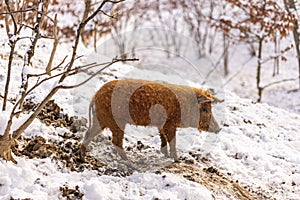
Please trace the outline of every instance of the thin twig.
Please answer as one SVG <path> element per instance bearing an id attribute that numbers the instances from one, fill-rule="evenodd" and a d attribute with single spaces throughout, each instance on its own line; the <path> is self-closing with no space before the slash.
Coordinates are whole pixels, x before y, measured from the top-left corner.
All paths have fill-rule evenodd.
<path id="1" fill-rule="evenodd" d="M 76 32 L 75 42 L 74 42 L 72 55 L 71 60 L 68 66 L 67 67 L 67 71 L 71 70 L 71 69 L 73 66 L 75 61 L 76 55 L 77 50 L 80 39 L 81 34 L 86 24 L 91 20 L 99 13 L 106 3 L 110 2 L 111 3 L 115 3 L 113 4 L 119 3 L 124 1 L 126 0 L 112 1 L 108 0 L 104 0 L 94 12 L 89 16 L 85 19 L 83 19 L 81 23 L 79 25 Z M 63 81 L 68 75 L 68 73 L 67 73 L 61 77 L 59 81 L 59 83 L 63 82 Z"/>
<path id="2" fill-rule="evenodd" d="M 101 71 L 107 68 L 113 64 L 117 62 L 133 61 L 137 61 L 139 59 L 133 58 L 131 59 L 114 59 L 114 60 L 110 62 L 100 63 L 94 63 L 81 66 L 74 68 L 67 72 L 66 71 L 59 73 L 55 75 L 53 75 L 44 79 L 39 82 L 38 82 L 27 91 L 26 96 L 30 93 L 36 88 L 43 83 L 50 80 L 64 75 L 67 73 L 68 73 L 68 76 L 72 76 L 90 69 L 93 68 L 103 65 L 107 65 L 100 69 L 100 71 Z"/>
<path id="3" fill-rule="evenodd" d="M 8 13 L 11 17 L 14 25 L 14 34 L 17 30 L 17 23 L 13 14 L 13 13 L 10 8 L 9 4 L 9 0 L 5 0 L 6 7 L 8 11 Z"/>
<path id="4" fill-rule="evenodd" d="M 51 75 L 51 69 L 53 61 L 56 51 L 58 43 L 58 31 L 57 22 L 58 24 L 57 19 L 57 13 L 54 18 L 54 24 L 53 31 L 54 41 L 52 50 L 49 60 L 48 64 L 46 68 L 46 73 L 49 75 Z"/>
<path id="5" fill-rule="evenodd" d="M 28 77 L 38 77 L 46 75 L 48 75 L 47 72 L 43 72 L 45 73 L 35 74 L 28 74 Z M 62 63 L 60 63 L 55 67 L 50 70 L 51 72 L 61 67 L 61 66 L 65 61 L 67 57 L 66 55 L 65 58 L 60 62 Z"/>
<path id="6" fill-rule="evenodd" d="M 224 50 L 222 54 L 218 60 L 214 65 L 212 68 L 207 74 L 205 78 L 205 80 L 201 83 L 203 86 L 211 75 L 217 68 L 226 54 L 227 50 L 228 52 L 229 46 L 229 44 Z"/>
<path id="7" fill-rule="evenodd" d="M 0 15 L 8 15 L 18 13 L 23 13 L 31 11 L 36 11 L 36 8 L 28 8 L 30 9 L 22 10 L 13 11 L 5 12 L 1 12 Z"/>
<path id="8" fill-rule="evenodd" d="M 67 89 L 68 86 L 64 86 L 59 84 L 57 86 L 53 87 L 51 91 L 48 94 L 38 106 L 28 119 L 17 129 L 14 131 L 13 132 L 13 137 L 14 139 L 18 139 L 26 128 L 28 127 L 40 112 L 41 110 L 56 92 L 60 89 Z M 9 119 L 10 126 L 5 127 L 10 129 L 9 130 L 5 130 L 9 132 L 11 127 L 12 121 L 12 119 L 15 114 L 16 107 L 15 105 L 11 114 L 10 121 Z M 124 61 L 124 59 L 114 59 L 111 63 L 104 67 L 105 68 L 106 68 L 117 62 Z M 137 59 L 125 59 L 125 61 L 129 61 L 133 60 L 134 61 L 139 60 Z M 20 99 L 17 104 L 20 103 Z M 75 70 L 77 69 L 72 69 Z M 103 68 L 102 70 L 104 70 Z M 67 73 L 66 71 L 65 73 Z M 69 73 L 68 74 L 69 76 Z"/>
<path id="9" fill-rule="evenodd" d="M 133 58 L 131 59 L 115 59 L 111 62 L 97 71 L 97 72 L 94 73 L 85 80 L 80 83 L 75 85 L 67 86 L 61 85 L 61 89 L 72 89 L 80 86 L 86 83 L 96 76 L 97 75 L 102 71 L 106 69 L 112 65 L 118 62 L 133 61 L 137 61 L 140 59 Z M 83 72 L 82 71 L 78 71 L 76 74 L 79 72 Z"/>
<path id="10" fill-rule="evenodd" d="M 274 85 L 282 83 L 291 81 L 295 81 L 299 79 L 300 77 L 299 75 L 299 77 L 286 79 L 281 80 L 270 83 L 262 87 L 262 89 L 265 89 Z"/>
<path id="11" fill-rule="evenodd" d="M 113 15 L 111 15 L 107 13 L 102 10 L 100 10 L 101 13 L 108 17 L 115 19 L 115 16 Z"/>

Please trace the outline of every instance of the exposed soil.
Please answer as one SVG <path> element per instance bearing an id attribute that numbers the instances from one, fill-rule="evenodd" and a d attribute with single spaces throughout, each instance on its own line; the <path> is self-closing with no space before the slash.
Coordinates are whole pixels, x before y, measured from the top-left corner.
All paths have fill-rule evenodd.
<path id="1" fill-rule="evenodd" d="M 87 124 L 87 119 L 83 118 L 80 119 L 76 116 L 68 116 L 70 115 L 64 113 L 62 108 L 61 108 L 56 104 L 54 100 L 50 100 L 41 111 L 38 115 L 37 118 L 41 120 L 41 122 L 42 122 L 49 126 L 50 125 L 54 127 L 64 127 L 68 128 L 71 132 L 76 133 L 76 132 L 85 130 L 85 128 Z M 24 110 L 27 112 L 33 111 L 38 105 L 33 102 L 31 99 L 25 101 L 24 106 Z"/>
<path id="2" fill-rule="evenodd" d="M 161 169 L 156 173 L 168 172 L 180 175 L 188 180 L 202 184 L 214 194 L 221 194 L 225 196 L 237 199 L 244 200 L 260 200 L 264 199 L 269 200 L 274 198 L 265 191 L 259 190 L 252 190 L 250 187 L 241 185 L 238 180 L 234 180 L 234 179 L 231 175 L 227 175 L 222 173 L 216 168 L 212 166 L 205 168 L 207 167 L 202 168 L 197 166 L 183 163 L 175 163 L 173 164 Z"/>
<path id="3" fill-rule="evenodd" d="M 72 134 L 67 134 L 67 133 L 62 136 L 65 140 L 59 142 L 57 141 L 47 141 L 42 137 L 39 136 L 34 139 L 29 139 L 23 138 L 23 146 L 17 145 L 13 150 L 14 154 L 18 156 L 25 156 L 30 159 L 37 158 L 41 158 L 39 159 L 51 157 L 55 162 L 60 161 L 64 166 L 58 165 L 61 169 L 66 167 L 73 171 L 81 172 L 87 169 L 99 171 L 98 172 L 99 175 L 103 175 L 126 176 L 131 174 L 122 171 L 118 171 L 118 169 L 113 169 L 109 168 L 106 164 L 100 161 L 97 158 L 87 155 L 84 161 L 81 159 L 79 154 L 80 146 L 80 141 L 79 137 Z"/>
<path id="4" fill-rule="evenodd" d="M 63 197 L 68 200 L 81 200 L 84 195 L 84 194 L 81 193 L 79 189 L 79 186 L 75 186 L 75 188 L 70 188 L 66 185 L 65 185 L 61 187 L 60 186 L 61 196 L 62 197 Z"/>

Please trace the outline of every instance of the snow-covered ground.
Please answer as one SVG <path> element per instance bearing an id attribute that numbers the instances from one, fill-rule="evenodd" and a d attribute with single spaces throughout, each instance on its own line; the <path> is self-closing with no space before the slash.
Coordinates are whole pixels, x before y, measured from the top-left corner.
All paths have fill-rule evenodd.
<path id="1" fill-rule="evenodd" d="M 61 186 L 66 185 L 72 189 L 79 185 L 80 190 L 84 195 L 84 199 L 153 199 L 157 198 L 162 199 L 212 199 L 211 192 L 202 185 L 187 180 L 181 177 L 172 175 L 168 173 L 158 174 L 148 172 L 142 173 L 134 172 L 131 176 L 125 177 L 117 177 L 104 175 L 99 177 L 94 171 L 85 171 L 81 173 L 73 172 L 66 170 L 58 170 L 56 164 L 49 159 L 33 159 L 19 158 L 17 165 L 1 161 L 0 165 L 1 173 L 0 179 L 1 183 L 0 194 L 2 199 L 10 199 L 10 197 L 24 199 L 24 198 L 39 199 L 57 199 L 61 195 L 59 189 Z"/>
<path id="2" fill-rule="evenodd" d="M 300 195 L 300 130 L 299 99 L 299 92 L 287 98 L 289 103 L 284 104 L 286 93 L 283 89 L 277 91 L 277 95 L 268 92 L 264 100 L 274 105 L 279 101 L 281 109 L 270 105 L 256 103 L 252 100 L 241 98 L 237 95 L 253 97 L 255 92 L 248 92 L 243 84 L 237 84 L 244 82 L 248 83 L 256 69 L 246 70 L 234 79 L 226 89 L 220 88 L 214 88 L 217 96 L 224 98 L 225 102 L 218 105 L 214 108 L 214 112 L 222 127 L 222 131 L 218 134 L 203 132 L 190 128 L 178 130 L 177 147 L 182 163 L 173 164 L 172 160 L 163 158 L 159 152 L 160 140 L 156 130 L 152 128 L 144 128 L 127 125 L 126 132 L 125 148 L 129 157 L 138 168 L 129 169 L 120 164 L 120 160 L 117 156 L 111 155 L 105 156 L 110 147 L 108 140 L 111 133 L 107 130 L 89 146 L 89 154 L 112 168 L 130 173 L 125 177 L 112 173 L 107 175 L 101 174 L 98 170 L 86 169 L 81 172 L 77 171 L 71 171 L 63 162 L 52 157 L 44 158 L 29 158 L 25 156 L 15 156 L 18 164 L 4 161 L 0 158 L 0 199 L 53 199 L 64 198 L 62 190 L 67 187 L 74 189 L 81 194 L 83 199 L 236 199 L 246 199 L 252 197 L 256 199 L 285 199 L 298 200 Z M 155 71 L 132 67 L 128 64 L 117 64 L 106 70 L 104 74 L 78 89 L 60 91 L 53 97 L 60 107 L 71 116 L 87 117 L 88 104 L 92 95 L 104 82 L 118 78 L 131 77 L 165 81 L 180 84 L 199 86 L 194 80 L 198 78 L 186 68 L 181 75 L 175 68 L 170 75 L 162 69 Z M 56 128 L 52 126 L 47 126 L 37 118 L 23 135 L 28 138 L 41 136 L 49 142 L 62 140 L 60 135 L 70 131 L 65 128 Z M 32 72 L 42 71 L 46 65 L 51 43 L 44 41 L 38 47 L 34 61 L 37 65 L 32 68 Z M 8 50 L 8 45 L 1 38 L 0 63 L 0 92 L 4 89 Z M 14 97 L 18 94 L 20 82 L 21 58 L 14 63 L 10 97 Z M 51 82 L 43 85 L 39 90 L 32 95 L 34 102 L 38 102 L 55 83 Z M 60 52 L 56 61 L 57 65 L 71 48 L 71 44 L 64 44 L 58 47 Z M 1 112 L 0 119 L 0 134 L 4 130 L 9 112 Z M 297 72 L 295 67 L 291 67 L 288 72 L 284 72 L 282 76 Z M 140 141 L 145 146 L 138 150 L 136 141 Z M 74 135 L 81 137 L 85 132 L 79 132 Z M 24 49 L 20 48 L 17 53 L 24 54 Z M 80 52 L 88 52 L 82 46 Z M 222 180 L 215 184 L 216 177 Z M 92 60 L 81 60 L 81 62 L 87 62 Z M 212 88 L 209 84 L 203 87 Z M 249 95 L 242 94 L 246 90 Z M 73 83 L 74 79 L 67 82 Z M 235 189 L 229 190 L 230 186 Z M 283 98 L 276 99 L 279 96 Z M 21 123 L 17 122 L 15 126 Z"/>

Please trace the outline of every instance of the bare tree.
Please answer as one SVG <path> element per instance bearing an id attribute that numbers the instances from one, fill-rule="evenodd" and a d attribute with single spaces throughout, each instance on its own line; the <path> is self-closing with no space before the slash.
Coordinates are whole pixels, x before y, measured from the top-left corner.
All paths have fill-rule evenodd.
<path id="1" fill-rule="evenodd" d="M 183 6 L 184 13 L 183 11 L 184 16 L 183 17 L 186 24 L 188 25 L 190 34 L 197 44 L 198 50 L 198 56 L 201 57 L 205 56 L 205 54 L 212 51 L 212 45 L 208 45 L 209 41 L 213 42 L 213 37 L 216 36 L 212 33 L 216 31 L 213 30 L 214 27 L 210 25 L 210 19 L 214 18 L 213 17 L 213 14 L 215 10 L 216 5 L 215 1 L 202 0 L 198 1 L 188 1 L 182 0 L 181 3 L 182 8 Z"/>
<path id="2" fill-rule="evenodd" d="M 113 40 L 119 52 L 118 53 L 122 58 L 126 58 L 128 51 L 135 51 L 132 49 L 134 45 L 133 44 L 127 45 L 131 42 L 133 42 L 132 39 L 131 34 L 126 34 L 126 31 L 131 31 L 131 33 L 134 33 L 138 28 L 141 25 L 145 11 L 142 7 L 143 3 L 139 1 L 133 1 L 129 3 L 123 3 L 119 4 L 114 8 L 113 13 L 113 19 L 109 21 L 109 25 L 111 29 L 109 33 Z"/>
<path id="3" fill-rule="evenodd" d="M 299 74 L 299 91 L 300 89 L 300 39 L 299 18 L 298 9 L 297 11 L 295 0 L 284 0 L 285 7 L 289 14 L 294 15 L 298 14 L 297 15 L 297 16 L 293 22 L 294 27 L 293 32 L 294 41 L 296 50 L 298 64 Z"/>
<path id="4" fill-rule="evenodd" d="M 280 35 L 278 31 L 273 34 L 275 34 L 274 39 L 274 61 L 273 72 L 273 76 L 275 76 L 279 74 L 280 62 L 280 56 L 277 55 L 280 55 Z"/>
<path id="5" fill-rule="evenodd" d="M 260 1 L 250 0 L 246 2 L 238 0 L 225 0 L 233 6 L 240 9 L 240 12 L 237 12 L 235 16 L 236 20 L 232 21 L 228 19 L 220 19 L 221 26 L 226 33 L 230 33 L 233 29 L 237 35 L 231 37 L 238 38 L 245 41 L 249 43 L 256 43 L 257 45 L 256 54 L 257 60 L 256 81 L 256 85 L 258 93 L 258 102 L 261 102 L 262 98 L 262 93 L 265 87 L 261 86 L 261 72 L 262 66 L 264 62 L 263 51 L 263 46 L 267 40 L 275 40 L 278 32 L 281 38 L 286 37 L 289 31 L 293 29 L 293 25 L 292 27 L 290 23 L 294 21 L 294 17 L 281 8 L 274 0 L 266 0 Z"/>
<path id="6" fill-rule="evenodd" d="M 157 15 L 158 19 L 154 19 L 153 22 L 157 27 L 156 20 L 158 20 L 161 27 L 168 31 L 158 31 L 153 34 L 158 34 L 161 39 L 159 41 L 160 45 L 162 45 L 170 58 L 170 53 L 173 52 L 177 56 L 183 55 L 184 51 L 184 46 L 185 46 L 184 42 L 181 37 L 178 37 L 178 35 L 184 35 L 185 27 L 183 16 L 184 11 L 179 1 L 167 1 L 161 0 L 160 2 L 156 2 L 151 6 L 154 11 Z M 152 42 L 157 42 L 156 40 Z"/>
<path id="7" fill-rule="evenodd" d="M 226 77 L 229 73 L 229 65 L 228 67 L 229 61 L 229 46 L 230 46 L 228 37 L 226 33 L 223 33 L 223 50 L 224 54 L 223 61 L 224 74 Z"/>
<path id="8" fill-rule="evenodd" d="M 37 7 L 36 22 L 33 28 L 33 34 L 30 45 L 24 56 L 24 60 L 22 72 L 21 77 L 22 82 L 21 87 L 21 98 L 20 102 L 19 109 L 22 109 L 25 97 L 25 94 L 27 90 L 28 86 L 28 76 L 27 72 L 32 58 L 34 54 L 35 49 L 37 42 L 40 37 L 40 26 L 42 22 L 43 14 L 43 6 L 44 0 L 39 0 Z"/>
<path id="9" fill-rule="evenodd" d="M 16 144 L 16 140 L 20 137 L 26 128 L 30 125 L 40 112 L 46 104 L 52 97 L 56 92 L 62 89 L 68 89 L 76 87 L 82 85 L 88 81 L 99 72 L 115 63 L 121 61 L 125 61 L 120 59 L 115 59 L 108 63 L 89 65 L 78 67 L 74 67 L 74 63 L 78 57 L 77 54 L 77 50 L 83 28 L 86 24 L 90 21 L 102 10 L 105 5 L 109 3 L 116 4 L 124 0 L 117 1 L 107 0 L 103 0 L 94 12 L 85 19 L 82 20 L 77 29 L 74 44 L 72 48 L 71 58 L 65 67 L 63 71 L 57 71 L 56 75 L 49 76 L 45 73 L 32 75 L 33 74 L 25 74 L 23 71 L 23 75 L 26 75 L 26 82 L 28 82 L 31 77 L 39 77 L 38 81 L 32 86 L 25 91 L 23 91 L 22 96 L 17 99 L 12 109 L 3 135 L 0 136 L 0 157 L 5 160 L 12 161 L 16 163 L 16 160 L 12 156 L 11 152 L 12 147 Z M 40 87 L 42 83 L 46 82 L 53 79 L 58 79 L 57 85 L 50 89 L 48 93 L 26 120 L 17 129 L 12 131 L 13 122 L 15 118 L 22 110 L 18 109 L 22 103 L 22 99 L 24 99 L 33 91 Z M 80 83 L 76 85 L 72 85 L 68 86 L 63 84 L 66 78 L 87 70 L 93 67 L 96 67 L 100 65 L 105 66 L 100 69 L 92 76 Z M 65 62 L 65 58 L 59 65 L 51 69 L 50 71 L 58 70 Z M 126 60 L 133 61 L 137 59 L 128 59 Z M 40 11 L 36 14 L 39 15 Z M 41 11 L 40 7 L 38 10 Z M 38 2 L 41 3 L 42 1 Z"/>
<path id="10" fill-rule="evenodd" d="M 19 22 L 18 22 L 15 14 L 22 11 L 18 10 L 14 12 L 11 8 L 12 3 L 8 0 L 5 0 L 5 4 L 6 5 L 1 8 L 5 8 L 6 12 L 3 12 L 2 15 L 5 15 L 6 32 L 9 40 L 10 51 L 8 64 L 7 71 L 6 81 L 4 93 L 2 111 L 6 110 L 7 99 L 9 91 L 10 82 L 12 65 L 14 57 L 14 53 L 16 45 L 19 40 L 18 36 L 20 32 L 23 27 L 22 25 L 18 25 Z M 10 22 L 13 22 L 13 27 L 9 26 Z"/>

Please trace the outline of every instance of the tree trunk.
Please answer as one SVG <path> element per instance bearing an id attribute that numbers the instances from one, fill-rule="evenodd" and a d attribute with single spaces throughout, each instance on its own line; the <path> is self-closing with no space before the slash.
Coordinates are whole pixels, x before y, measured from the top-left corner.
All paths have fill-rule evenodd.
<path id="1" fill-rule="evenodd" d="M 10 138 L 8 139 L 2 136 L 0 136 L 0 157 L 7 161 L 11 161 L 15 163 L 16 165 L 17 161 L 12 157 L 12 148 L 17 144 L 16 140 Z"/>
<path id="2" fill-rule="evenodd" d="M 229 45 L 227 37 L 225 33 L 223 33 L 223 47 L 224 55 L 223 60 L 224 70 L 224 74 L 226 77 L 229 73 L 228 64 L 229 57 L 228 52 Z"/>
<path id="3" fill-rule="evenodd" d="M 7 35 L 9 39 L 10 51 L 8 64 L 6 81 L 4 94 L 4 98 L 3 102 L 2 109 L 4 112 L 6 110 L 6 106 L 8 97 L 9 89 L 11 74 L 12 65 L 15 48 L 17 41 L 18 40 L 13 40 L 12 37 L 14 35 L 17 35 L 18 29 L 17 31 L 16 23 L 13 30 L 13 34 L 12 36 L 10 32 L 12 31 L 10 29 L 8 15 L 6 15 L 5 18 L 5 24 Z M 14 22 L 14 15 L 13 15 L 9 6 L 9 2 L 7 1 L 5 2 L 6 6 L 6 10 L 9 12 L 11 17 Z"/>
<path id="4" fill-rule="evenodd" d="M 4 96 L 3 105 L 2 110 L 4 111 L 6 110 L 6 106 L 8 97 L 9 88 L 11 75 L 11 71 L 13 59 L 14 51 L 16 42 L 14 41 L 10 43 L 11 48 L 9 58 L 7 75 L 5 87 Z"/>
<path id="5" fill-rule="evenodd" d="M 297 18 L 293 23 L 294 27 L 293 34 L 296 50 L 297 56 L 298 64 L 299 74 L 298 72 L 299 78 L 299 91 L 300 89 L 300 41 L 299 26 L 299 22 Z M 295 0 L 284 0 L 285 7 L 287 11 L 291 14 L 297 13 L 297 9 L 295 4 Z"/>
<path id="6" fill-rule="evenodd" d="M 84 1 L 85 3 L 85 8 L 83 17 L 83 21 L 86 20 L 89 14 L 92 4 L 91 0 L 86 0 Z M 82 41 L 85 46 L 87 46 L 88 42 L 88 38 L 87 40 L 84 34 L 85 25 L 82 29 L 81 36 Z"/>
<path id="7" fill-rule="evenodd" d="M 56 51 L 58 44 L 59 40 L 58 35 L 58 29 L 57 22 L 58 24 L 57 17 L 57 13 L 54 18 L 54 24 L 53 31 L 54 41 L 52 50 L 50 56 L 49 61 L 47 65 L 46 70 L 47 75 L 51 76 L 51 73 L 52 65 Z"/>
<path id="8" fill-rule="evenodd" d="M 274 53 L 275 57 L 274 60 L 273 73 L 273 77 L 279 74 L 279 66 L 280 62 L 279 61 L 280 45 L 280 37 L 277 32 L 276 34 L 275 32 L 276 36 L 275 34 L 274 47 Z"/>
<path id="9" fill-rule="evenodd" d="M 262 98 L 262 95 L 263 87 L 260 86 L 261 78 L 261 68 L 262 52 L 263 38 L 259 38 L 258 54 L 257 59 L 258 59 L 257 62 L 257 68 L 256 81 L 256 85 L 258 92 L 258 98 L 257 102 L 261 102 Z"/>

